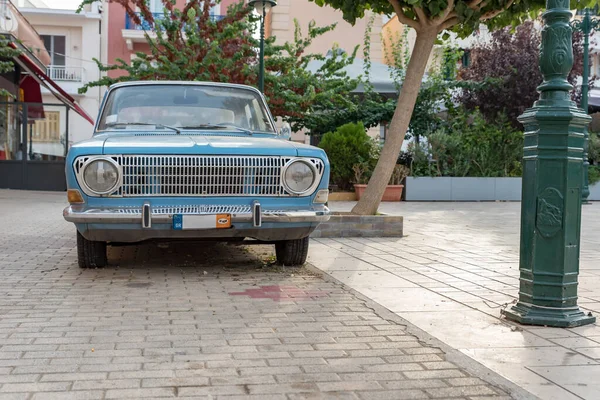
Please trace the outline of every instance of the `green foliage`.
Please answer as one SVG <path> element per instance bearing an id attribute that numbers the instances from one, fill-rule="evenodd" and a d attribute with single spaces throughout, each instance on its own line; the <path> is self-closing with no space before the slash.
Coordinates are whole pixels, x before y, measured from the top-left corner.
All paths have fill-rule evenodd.
<path id="1" fill-rule="evenodd" d="M 323 137 L 319 145 L 326 153 L 329 159 L 331 166 L 331 183 L 343 189 L 351 189 L 354 177 L 354 165 L 366 162 L 370 162 L 375 159 L 374 155 L 375 147 L 372 140 L 367 134 L 363 123 L 349 123 L 339 127 L 335 131 L 326 133 Z"/>
<path id="2" fill-rule="evenodd" d="M 19 50 L 13 48 L 8 44 L 11 42 L 3 37 L 0 37 L 0 74 L 14 71 L 14 63 L 12 59 L 20 54 Z M 0 88 L 0 97 L 14 97 L 7 89 Z"/>
<path id="3" fill-rule="evenodd" d="M 589 166 L 588 175 L 588 181 L 590 186 L 595 184 L 600 181 L 600 167 L 597 165 L 591 165 Z"/>
<path id="4" fill-rule="evenodd" d="M 356 164 L 353 167 L 354 175 L 354 183 L 359 184 L 368 184 L 369 181 L 374 171 L 375 166 L 377 161 L 374 157 L 372 160 L 367 161 Z M 409 175 L 410 169 L 403 165 L 397 164 L 394 168 L 390 180 L 388 181 L 388 185 L 400 185 L 405 178 Z"/>
<path id="5" fill-rule="evenodd" d="M 375 92 L 370 81 L 371 71 L 371 60 L 370 56 L 371 40 L 371 35 L 374 18 L 369 18 L 365 32 L 363 42 L 363 53 L 364 75 L 359 79 L 365 89 L 365 93 L 351 93 L 345 98 L 345 102 L 330 104 L 326 107 L 315 108 L 313 112 L 304 116 L 301 120 L 297 121 L 297 126 L 307 129 L 311 135 L 318 136 L 334 131 L 340 126 L 347 123 L 361 123 L 368 129 L 392 118 L 396 104 L 396 100 L 386 98 Z"/>
<path id="6" fill-rule="evenodd" d="M 589 132 L 588 152 L 588 156 L 591 161 L 597 164 L 600 163 L 600 138 L 596 132 Z"/>
<path id="7" fill-rule="evenodd" d="M 590 165 L 588 171 L 589 180 L 589 184 L 592 185 L 600 181 L 600 139 L 597 132 L 589 132 L 588 157 L 590 161 Z"/>
<path id="8" fill-rule="evenodd" d="M 389 121 L 393 115 L 396 105 L 396 101 L 385 98 L 376 93 L 368 93 L 364 94 L 351 94 L 345 99 L 349 102 L 344 106 L 339 106 L 335 105 L 329 108 L 322 107 L 317 111 L 306 115 L 301 120 L 297 121 L 297 126 L 305 128 L 309 131 L 311 135 L 320 136 L 335 130 L 340 126 L 349 122 L 356 123 L 360 122 L 368 129 L 378 125 L 383 121 Z"/>
<path id="9" fill-rule="evenodd" d="M 411 166 L 411 176 L 496 177 L 504 177 L 521 176 L 522 170 L 521 163 L 523 143 L 523 133 L 512 128 L 506 117 L 502 117 L 493 122 L 487 122 L 478 111 L 470 112 L 463 109 L 459 109 L 454 112 L 446 126 L 427 136 L 427 143 L 411 143 L 409 150 L 412 159 Z"/>
<path id="10" fill-rule="evenodd" d="M 441 110 L 446 110 L 445 113 L 452 112 L 454 105 L 452 99 L 452 90 L 459 87 L 468 87 L 471 82 L 450 80 L 446 79 L 446 75 L 451 68 L 452 61 L 460 56 L 460 52 L 447 46 L 443 47 L 444 61 L 438 69 L 431 70 L 425 81 L 420 88 L 410 122 L 409 129 L 409 134 L 417 139 L 421 137 L 426 136 L 439 129 L 446 123 L 441 114 Z"/>
<path id="11" fill-rule="evenodd" d="M 140 80 L 174 80 L 223 82 L 256 85 L 258 78 L 258 56 L 259 40 L 252 35 L 258 26 L 259 20 L 243 1 L 229 7 L 223 19 L 216 21 L 211 18 L 208 10 L 215 4 L 215 0 L 189 0 L 183 9 L 178 9 L 171 0 L 163 0 L 164 9 L 162 18 L 157 18 L 150 12 L 146 0 L 108 0 L 123 6 L 129 16 L 136 23 L 141 22 L 136 9 L 151 28 L 151 32 L 143 32 L 151 50 L 149 54 L 139 52 L 130 63 L 118 58 L 114 65 L 106 66 L 95 60 L 101 72 L 118 71 L 120 76 L 105 76 L 97 81 L 88 83 L 79 91 L 84 94 L 90 87 L 107 86 L 121 81 Z M 348 95 L 358 84 L 358 79 L 349 79 L 344 71 L 345 67 L 353 62 L 357 49 L 348 54 L 342 53 L 334 46 L 333 57 L 326 57 L 320 54 L 307 54 L 307 48 L 324 34 L 334 29 L 336 24 L 318 28 L 312 20 L 304 36 L 296 20 L 294 41 L 276 45 L 274 36 L 265 40 L 265 94 L 272 113 L 290 123 L 294 131 L 305 127 L 304 117 L 332 108 L 344 108 L 349 104 Z M 308 71 L 306 67 L 312 60 L 323 60 L 323 65 L 315 72 Z"/>
<path id="12" fill-rule="evenodd" d="M 537 87 L 543 79 L 539 64 L 539 52 L 541 41 L 539 29 L 531 20 L 517 27 L 514 31 L 507 28 L 493 32 L 489 41 L 475 43 L 471 50 L 473 61 L 468 68 L 461 69 L 460 74 L 461 79 L 482 82 L 481 86 L 462 91 L 456 95 L 456 100 L 469 109 L 479 109 L 488 120 L 495 120 L 497 113 L 504 114 L 508 117 L 515 128 L 519 129 L 523 126 L 518 121 L 518 117 L 539 98 Z M 581 95 L 581 91 L 577 84 L 583 72 L 583 34 L 575 32 L 572 38 L 573 45 L 574 66 L 566 79 L 577 89 L 572 91 L 572 99 L 577 102 Z M 595 76 L 591 75 L 590 87 L 594 86 Z M 494 83 L 485 84 L 486 81 Z"/>
<path id="13" fill-rule="evenodd" d="M 379 14 L 398 15 L 402 23 L 420 24 L 427 25 L 427 21 L 442 25 L 445 28 L 451 28 L 462 37 L 468 36 L 474 31 L 478 29 L 480 23 L 484 23 L 492 30 L 507 26 L 517 26 L 526 20 L 536 18 L 540 10 L 545 9 L 545 0 L 537 0 L 522 1 L 502 0 L 481 1 L 475 0 L 450 2 L 445 0 L 310 0 L 321 6 L 328 5 L 343 12 L 344 19 L 352 24 L 364 16 L 366 11 L 372 11 Z M 598 0 L 571 0 L 571 9 L 580 9 L 598 4 Z"/>
<path id="14" fill-rule="evenodd" d="M 271 44 L 266 47 L 265 53 L 267 57 L 265 61 L 266 69 L 271 74 L 266 74 L 265 91 L 272 113 L 277 116 L 281 116 L 292 125 L 293 130 L 310 129 L 320 126 L 318 116 L 328 113 L 347 109 L 352 107 L 351 93 L 357 86 L 360 80 L 348 78 L 344 68 L 354 62 L 358 46 L 349 54 L 340 50 L 338 46 L 334 45 L 331 50 L 332 56 L 328 57 L 318 54 L 304 54 L 313 41 L 325 33 L 335 28 L 335 24 L 325 27 L 316 27 L 314 20 L 309 24 L 307 38 L 303 37 L 300 27 L 295 19 L 295 38 L 293 43 L 285 43 L 282 47 Z M 307 66 L 312 60 L 323 61 L 321 67 L 315 72 L 308 71 Z M 321 133 L 328 132 L 322 129 Z M 341 124 L 337 123 L 334 128 Z"/>
<path id="15" fill-rule="evenodd" d="M 140 23 L 142 19 L 151 27 L 151 31 L 144 31 L 145 39 L 150 48 L 149 54 L 138 52 L 131 62 L 120 59 L 115 60 L 113 65 L 106 66 L 94 59 L 101 72 L 119 71 L 121 77 L 104 76 L 100 80 L 88 83 L 78 91 L 84 94 L 90 87 L 107 86 L 121 81 L 140 80 L 158 80 L 219 81 L 233 80 L 237 83 L 252 83 L 256 78 L 256 72 L 252 67 L 256 60 L 255 41 L 247 39 L 242 33 L 249 32 L 256 22 L 249 9 L 241 3 L 231 7 L 222 21 L 212 21 L 208 12 L 213 2 L 209 0 L 191 0 L 183 10 L 173 7 L 169 0 L 163 0 L 164 8 L 161 18 L 150 12 L 145 0 L 136 0 L 129 2 L 114 0 L 113 2 L 121 4 L 134 23 Z M 137 7 L 142 18 L 137 13 Z"/>
<path id="16" fill-rule="evenodd" d="M 350 122 L 362 122 L 367 129 L 392 120 L 397 104 L 397 99 L 384 97 L 375 92 L 370 82 L 371 73 L 370 68 L 371 64 L 369 48 L 371 19 L 366 30 L 363 48 L 365 69 L 362 79 L 365 90 L 364 94 L 351 94 L 348 98 L 348 103 L 341 107 L 333 106 L 305 116 L 298 124 L 310 131 L 311 135 L 322 135 L 326 132 L 334 131 L 338 126 Z M 444 122 L 440 115 L 440 109 L 453 109 L 452 90 L 459 87 L 464 88 L 477 87 L 481 84 L 468 81 L 446 80 L 444 74 L 448 69 L 448 65 L 456 64 L 455 60 L 460 57 L 461 52 L 446 45 L 443 49 L 445 55 L 444 60 L 440 68 L 432 69 L 420 90 L 410 123 L 407 137 L 421 137 L 433 132 L 439 128 Z M 391 63 L 389 70 L 399 93 L 401 89 L 409 59 L 408 29 L 405 29 L 402 35 L 394 36 L 390 34 L 389 39 L 392 44 Z"/>

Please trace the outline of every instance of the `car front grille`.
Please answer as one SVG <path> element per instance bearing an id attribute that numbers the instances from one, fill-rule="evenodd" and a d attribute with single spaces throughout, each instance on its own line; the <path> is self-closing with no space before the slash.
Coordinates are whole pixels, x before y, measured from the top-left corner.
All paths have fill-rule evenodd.
<path id="1" fill-rule="evenodd" d="M 281 180 L 281 169 L 293 158 L 276 156 L 180 156 L 152 155 L 119 155 L 110 157 L 122 167 L 122 184 L 110 196 L 115 197 L 178 196 L 259 196 L 274 197 L 291 196 L 283 187 Z M 317 178 L 320 182 L 324 169 L 324 164 L 321 159 L 309 158 L 305 160 L 314 164 L 318 172 Z M 90 157 L 80 157 L 75 160 L 75 171 L 79 178 L 83 166 Z"/>
<path id="2" fill-rule="evenodd" d="M 165 206 L 151 207 L 151 211 L 153 215 L 173 215 L 177 214 L 188 215 L 201 215 L 230 214 L 234 215 L 239 214 L 251 214 L 252 210 L 251 206 L 239 205 L 240 206 L 224 205 L 184 205 L 180 206 Z M 142 215 L 142 208 L 138 207 L 126 207 L 118 210 L 118 213 L 123 214 Z M 283 213 L 287 211 L 280 209 L 268 209 L 263 211 L 263 213 Z"/>

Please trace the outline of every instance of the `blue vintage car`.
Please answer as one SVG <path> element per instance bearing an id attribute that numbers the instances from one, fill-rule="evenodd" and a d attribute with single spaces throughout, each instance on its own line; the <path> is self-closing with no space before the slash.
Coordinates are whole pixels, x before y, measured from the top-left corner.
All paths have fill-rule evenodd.
<path id="1" fill-rule="evenodd" d="M 69 151 L 66 166 L 69 205 L 63 212 L 64 218 L 76 225 L 79 267 L 104 267 L 107 263 L 107 245 L 171 239 L 236 241 L 274 244 L 278 263 L 285 265 L 300 265 L 306 261 L 310 234 L 320 222 L 328 221 L 330 212 L 326 206 L 328 195 L 329 165 L 327 157 L 321 149 L 289 141 L 289 136 L 278 132 L 261 92 L 251 87 L 241 85 L 191 82 L 153 81 L 120 83 L 110 87 L 104 98 L 92 138 L 74 145 Z"/>

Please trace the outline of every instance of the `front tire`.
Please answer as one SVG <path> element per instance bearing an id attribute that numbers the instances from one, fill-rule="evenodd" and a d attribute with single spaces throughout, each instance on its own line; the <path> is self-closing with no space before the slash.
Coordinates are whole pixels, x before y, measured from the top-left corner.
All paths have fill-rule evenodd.
<path id="1" fill-rule="evenodd" d="M 80 268 L 101 268 L 107 266 L 107 246 L 106 242 L 94 241 L 90 241 L 83 237 L 79 231 L 77 231 L 77 242 L 78 264 Z"/>
<path id="2" fill-rule="evenodd" d="M 301 239 L 281 241 L 276 243 L 275 246 L 277 263 L 286 266 L 300 266 L 304 264 L 307 258 L 309 245 L 309 236 Z"/>

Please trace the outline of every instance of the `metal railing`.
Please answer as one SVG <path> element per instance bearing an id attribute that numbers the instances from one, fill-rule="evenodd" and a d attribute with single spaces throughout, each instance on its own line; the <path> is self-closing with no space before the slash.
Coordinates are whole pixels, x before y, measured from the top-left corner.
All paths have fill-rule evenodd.
<path id="1" fill-rule="evenodd" d="M 56 81 L 81 82 L 83 81 L 84 73 L 83 67 L 62 66 L 52 65 L 47 66 L 47 73 L 50 78 Z"/>
<path id="2" fill-rule="evenodd" d="M 140 20 L 140 24 L 136 24 L 128 14 L 125 15 L 125 29 L 132 30 L 153 30 L 153 24 L 149 21 L 145 19 L 141 12 L 136 13 Z M 161 20 L 165 18 L 165 14 L 161 12 L 159 13 L 152 13 L 152 16 L 155 21 Z M 221 20 L 226 16 L 222 15 L 210 15 L 210 19 L 213 21 L 219 21 Z"/>

